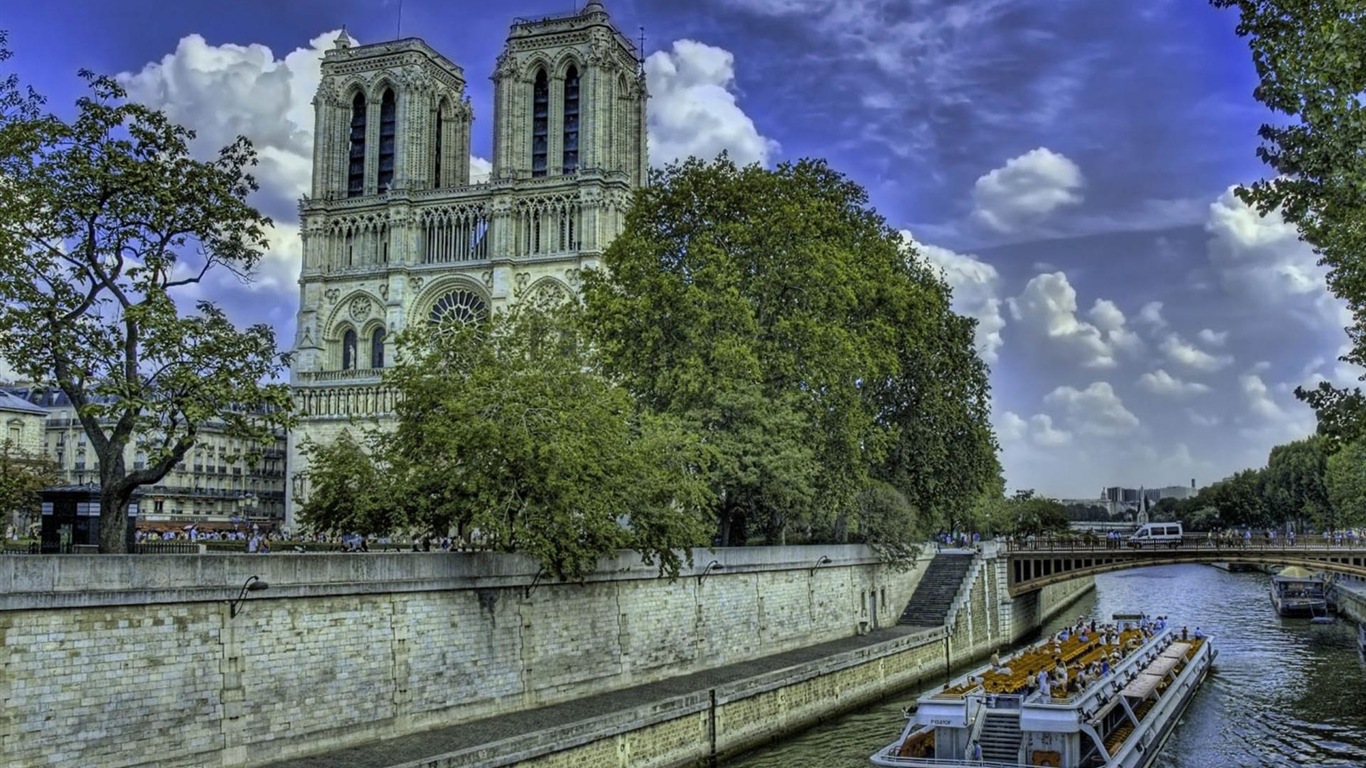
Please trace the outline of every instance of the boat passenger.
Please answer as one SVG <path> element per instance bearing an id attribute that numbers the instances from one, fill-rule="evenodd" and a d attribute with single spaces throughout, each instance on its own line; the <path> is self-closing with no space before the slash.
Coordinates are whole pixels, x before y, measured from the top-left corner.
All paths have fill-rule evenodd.
<path id="1" fill-rule="evenodd" d="M 1110 675 L 1110 666 L 1108 658 L 1102 658 L 1101 663 L 1101 676 L 1104 677 Z"/>
<path id="2" fill-rule="evenodd" d="M 1188 641 L 1188 628 L 1183 625 L 1181 632 L 1181 641 Z"/>
<path id="3" fill-rule="evenodd" d="M 1194 635 L 1196 639 L 1202 639 L 1204 636 L 1201 627 L 1197 626 L 1194 631 Z"/>

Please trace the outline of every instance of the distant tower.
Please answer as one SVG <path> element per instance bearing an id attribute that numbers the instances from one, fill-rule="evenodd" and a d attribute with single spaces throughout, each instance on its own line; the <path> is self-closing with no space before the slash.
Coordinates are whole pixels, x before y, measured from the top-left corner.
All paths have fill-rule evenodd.
<path id="1" fill-rule="evenodd" d="M 290 438 L 286 523 L 289 528 L 308 489 L 304 440 L 326 443 L 355 423 L 389 424 L 394 394 L 382 385 L 381 373 L 394 360 L 393 335 L 411 325 L 471 321 L 533 292 L 576 292 L 579 269 L 598 265 L 602 251 L 621 230 L 634 189 L 646 181 L 645 81 L 635 46 L 613 25 L 600 0 L 591 0 L 580 12 L 514 21 L 495 71 L 492 179 L 470 184 L 471 111 L 462 69 L 417 38 L 354 47 L 344 31 L 325 55 L 315 105 L 315 142 L 312 192 L 300 204 L 303 257 L 292 379 L 301 422 Z"/>

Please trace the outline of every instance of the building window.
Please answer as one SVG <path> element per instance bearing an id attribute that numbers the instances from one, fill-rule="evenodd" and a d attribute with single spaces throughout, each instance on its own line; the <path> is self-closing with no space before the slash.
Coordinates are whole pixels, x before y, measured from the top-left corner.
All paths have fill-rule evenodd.
<path id="1" fill-rule="evenodd" d="M 12 446 L 19 446 L 21 439 L 22 431 L 19 426 L 9 426 L 9 437 L 8 439 Z"/>
<path id="2" fill-rule="evenodd" d="M 342 370 L 352 370 L 356 368 L 357 362 L 357 333 L 353 330 L 347 330 L 344 334 L 342 348 Z"/>
<path id="3" fill-rule="evenodd" d="M 376 369 L 384 367 L 384 349 L 385 331 L 382 329 L 377 329 L 372 333 L 371 346 L 371 367 Z"/>
<path id="4" fill-rule="evenodd" d="M 443 104 L 437 109 L 435 132 L 435 139 L 434 143 L 435 147 L 434 179 L 433 188 L 439 188 L 442 186 L 441 163 L 443 148 L 444 118 L 445 105 Z"/>
<path id="5" fill-rule="evenodd" d="M 386 89 L 382 97 L 381 105 L 379 151 L 378 188 L 381 192 L 386 191 L 392 184 L 394 175 L 395 153 L 396 118 L 396 102 L 392 90 Z"/>
<path id="6" fill-rule="evenodd" d="M 563 98 L 563 154 L 562 173 L 567 175 L 576 173 L 578 167 L 579 101 L 580 81 L 577 69 L 571 65 L 566 75 Z"/>
<path id="7" fill-rule="evenodd" d="M 365 141 L 366 127 L 366 103 L 363 94 L 357 93 L 353 101 L 352 117 L 351 121 L 347 197 L 361 196 L 364 191 Z"/>
<path id="8" fill-rule="evenodd" d="M 431 324 L 438 325 L 453 321 L 463 324 L 469 324 L 483 321 L 487 316 L 486 306 L 479 296 L 467 290 L 456 290 L 443 295 L 435 304 L 430 314 Z"/>
<path id="9" fill-rule="evenodd" d="M 534 83 L 533 98 L 532 157 L 532 177 L 541 177 L 546 175 L 548 144 L 548 113 L 549 99 L 548 78 L 543 68 L 538 73 Z"/>

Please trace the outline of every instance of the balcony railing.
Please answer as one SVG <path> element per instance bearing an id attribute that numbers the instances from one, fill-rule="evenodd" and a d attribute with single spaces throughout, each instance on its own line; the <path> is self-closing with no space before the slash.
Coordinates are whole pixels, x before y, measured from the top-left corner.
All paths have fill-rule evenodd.
<path id="1" fill-rule="evenodd" d="M 383 369 L 366 368 L 362 369 L 338 370 L 334 371 L 296 372 L 299 383 L 358 382 L 376 382 L 381 378 Z"/>

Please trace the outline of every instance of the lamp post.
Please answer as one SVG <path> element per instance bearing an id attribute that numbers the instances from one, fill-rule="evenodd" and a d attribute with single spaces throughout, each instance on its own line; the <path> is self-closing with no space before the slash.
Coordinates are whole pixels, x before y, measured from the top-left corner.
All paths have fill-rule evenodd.
<path id="1" fill-rule="evenodd" d="M 703 572 L 698 577 L 698 585 L 700 586 L 703 581 L 711 572 L 716 571 L 724 570 L 725 566 L 717 560 L 712 560 L 705 568 Z"/>
<path id="2" fill-rule="evenodd" d="M 265 590 L 269 588 L 269 584 L 261 579 L 256 575 L 251 575 L 243 585 L 236 599 L 230 603 L 230 618 L 235 618 L 241 610 L 240 606 L 244 600 L 248 592 L 252 592 Z"/>

